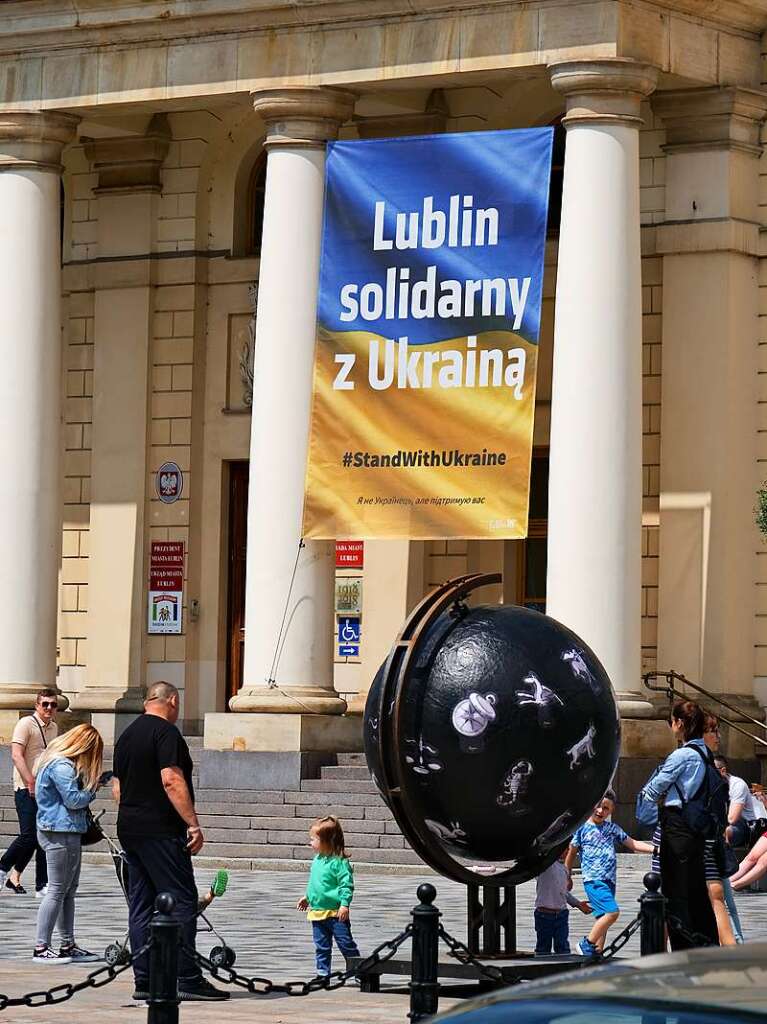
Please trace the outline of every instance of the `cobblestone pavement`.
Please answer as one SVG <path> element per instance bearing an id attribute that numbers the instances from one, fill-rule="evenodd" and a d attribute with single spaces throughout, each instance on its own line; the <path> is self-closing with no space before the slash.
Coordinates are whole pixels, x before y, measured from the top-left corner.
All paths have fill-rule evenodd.
<path id="1" fill-rule="evenodd" d="M 237 954 L 237 969 L 283 981 L 314 975 L 313 951 L 310 930 L 303 916 L 293 909 L 304 885 L 304 876 L 293 872 L 232 872 L 228 893 L 211 908 L 209 917 Z M 256 999 L 236 991 L 226 1010 L 227 1019 L 290 1024 L 301 1021 L 402 1022 L 406 1021 L 406 996 L 389 994 L 377 996 L 346 990 L 311 995 L 312 1016 L 303 1000 L 274 997 Z M 85 975 L 86 967 L 34 968 L 30 961 L 38 900 L 5 892 L 0 899 L 0 991 L 14 995 Z M 377 944 L 399 932 L 408 921 L 419 879 L 411 876 L 357 875 L 352 927 L 363 955 Z M 97 952 L 123 935 L 127 919 L 126 906 L 111 866 L 84 866 L 77 906 L 77 932 L 79 943 Z M 123 1020 L 143 1021 L 145 1011 L 130 1001 L 130 971 L 124 978 L 105 988 L 78 996 L 77 1003 L 39 1010 L 22 1008 L 5 1011 L 1 1020 L 41 1024 L 88 1019 L 90 1024 Z M 434 882 L 445 928 L 465 940 L 465 894 L 461 886 L 426 873 L 423 878 Z M 618 894 L 623 911 L 621 923 L 626 924 L 636 912 L 646 857 L 621 858 Z M 747 939 L 767 934 L 767 896 L 743 894 L 737 898 Z M 532 905 L 535 886 L 532 882 L 519 887 L 517 892 L 518 948 L 533 948 Z M 183 1006 L 182 1020 L 221 1021 L 221 1006 Z M 587 920 L 577 911 L 571 911 L 571 941 L 576 941 L 584 933 Z M 203 932 L 197 946 L 205 954 L 218 940 Z M 212 877 L 213 870 L 201 869 L 197 874 L 201 890 Z M 623 955 L 638 954 L 638 935 L 624 948 Z M 574 892 L 583 894 L 577 877 Z M 342 966 L 336 953 L 335 968 Z"/>

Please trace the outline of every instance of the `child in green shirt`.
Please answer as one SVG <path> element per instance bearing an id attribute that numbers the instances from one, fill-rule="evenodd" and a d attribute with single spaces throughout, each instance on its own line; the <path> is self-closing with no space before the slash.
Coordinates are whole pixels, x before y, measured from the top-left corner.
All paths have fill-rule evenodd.
<path id="1" fill-rule="evenodd" d="M 309 830 L 310 846 L 316 853 L 311 865 L 305 896 L 296 904 L 299 911 L 307 911 L 307 918 L 311 922 L 316 953 L 317 977 L 327 977 L 330 973 L 333 938 L 346 959 L 361 956 L 351 933 L 349 909 L 354 889 L 353 870 L 344 848 L 344 835 L 340 822 L 334 816 L 326 816 L 316 820 Z"/>

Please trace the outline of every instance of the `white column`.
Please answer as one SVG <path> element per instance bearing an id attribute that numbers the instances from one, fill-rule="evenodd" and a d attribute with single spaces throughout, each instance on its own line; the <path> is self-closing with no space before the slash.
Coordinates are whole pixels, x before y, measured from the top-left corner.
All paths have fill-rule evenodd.
<path id="1" fill-rule="evenodd" d="M 656 69 L 629 61 L 611 60 L 601 62 L 565 62 L 551 67 L 552 84 L 566 96 L 566 145 L 562 213 L 559 244 L 551 418 L 547 611 L 582 637 L 601 659 L 618 694 L 622 714 L 637 717 L 652 713 L 641 692 L 641 586 L 642 434 L 641 296 L 638 136 L 641 100 L 655 88 Z"/>
<path id="2" fill-rule="evenodd" d="M 60 295 L 60 163 L 62 147 L 73 137 L 78 118 L 56 113 L 0 113 L 0 435 L 0 710 L 32 708 L 37 687 L 55 685 L 57 584 L 60 544 L 60 360 L 61 338 Z"/>
<path id="3" fill-rule="evenodd" d="M 354 96 L 346 91 L 319 88 L 268 90 L 254 96 L 254 108 L 267 124 L 267 182 L 259 286 L 251 440 L 247 551 L 244 687 L 230 702 L 234 711 L 341 714 L 346 707 L 333 688 L 333 545 L 328 542 L 309 542 L 299 555 L 311 399 L 324 182 L 325 144 L 352 113 Z M 284 626 L 276 672 L 273 667 L 283 618 Z M 268 686 L 273 676 L 278 688 Z"/>

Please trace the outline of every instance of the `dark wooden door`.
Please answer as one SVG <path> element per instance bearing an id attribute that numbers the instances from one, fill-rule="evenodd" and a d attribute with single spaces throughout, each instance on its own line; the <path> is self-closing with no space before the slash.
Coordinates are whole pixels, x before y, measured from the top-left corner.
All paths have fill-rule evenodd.
<path id="1" fill-rule="evenodd" d="M 245 588 L 246 566 L 247 514 L 249 464 L 246 460 L 229 463 L 229 531 L 228 618 L 227 693 L 227 711 L 229 699 L 240 690 L 243 680 L 243 661 L 245 628 Z"/>

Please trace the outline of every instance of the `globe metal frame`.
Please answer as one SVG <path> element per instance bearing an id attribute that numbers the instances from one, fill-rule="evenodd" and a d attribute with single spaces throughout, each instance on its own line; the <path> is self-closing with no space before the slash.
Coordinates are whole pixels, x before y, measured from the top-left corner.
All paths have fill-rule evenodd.
<path id="1" fill-rule="evenodd" d="M 438 873 L 474 888 L 505 888 L 518 884 L 519 872 L 511 869 L 486 876 L 463 865 L 444 850 L 430 831 L 420 822 L 408 795 L 409 790 L 402 751 L 403 694 L 409 679 L 411 668 L 417 661 L 421 644 L 435 621 L 452 607 L 461 615 L 465 599 L 479 588 L 502 582 L 501 573 L 473 573 L 451 579 L 432 590 L 415 608 L 408 617 L 394 643 L 384 666 L 378 701 L 378 714 L 380 725 L 380 777 L 375 780 L 403 835 L 418 856 Z"/>

